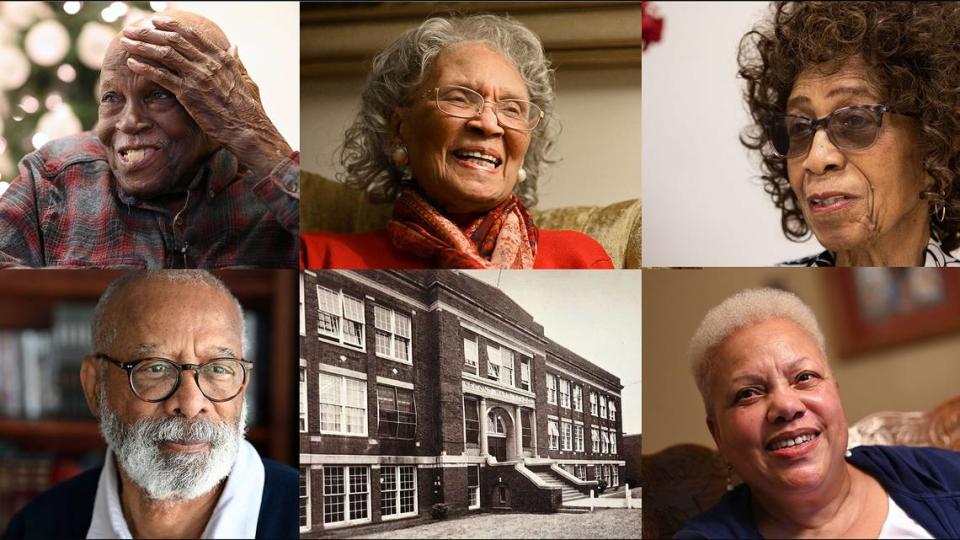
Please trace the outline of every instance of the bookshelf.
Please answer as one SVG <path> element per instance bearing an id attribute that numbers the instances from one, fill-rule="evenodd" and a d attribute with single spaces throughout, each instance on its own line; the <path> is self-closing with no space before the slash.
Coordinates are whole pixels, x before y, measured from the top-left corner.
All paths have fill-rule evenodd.
<path id="1" fill-rule="evenodd" d="M 292 464 L 296 463 L 294 431 L 294 364 L 297 359 L 296 271 L 290 270 L 242 270 L 215 272 L 239 299 L 245 310 L 256 313 L 259 358 L 253 358 L 258 384 L 256 400 L 256 422 L 247 437 L 264 457 Z M 0 332 L 12 332 L 51 329 L 57 307 L 67 303 L 94 304 L 110 282 L 122 275 L 123 271 L 101 270 L 22 270 L 3 274 L 0 278 Z M 15 448 L 23 455 L 49 454 L 74 458 L 105 448 L 96 423 L 91 414 L 84 411 L 71 418 L 61 418 L 45 414 L 42 418 L 26 419 L 22 417 L 0 416 L 0 444 Z"/>

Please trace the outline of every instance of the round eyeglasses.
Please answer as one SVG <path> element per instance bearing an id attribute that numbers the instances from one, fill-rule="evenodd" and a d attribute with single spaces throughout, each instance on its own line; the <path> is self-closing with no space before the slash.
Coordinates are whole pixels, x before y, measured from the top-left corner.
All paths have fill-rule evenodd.
<path id="1" fill-rule="evenodd" d="M 183 370 L 192 370 L 197 384 L 202 394 L 211 402 L 224 402 L 235 398 L 241 391 L 247 379 L 248 370 L 252 369 L 253 363 L 242 359 L 228 358 L 216 358 L 202 364 L 179 364 L 170 359 L 155 357 L 144 358 L 125 363 L 98 352 L 94 357 L 109 362 L 127 371 L 130 388 L 137 397 L 144 401 L 153 403 L 164 401 L 174 394 L 180 386 Z"/>
<path id="2" fill-rule="evenodd" d="M 861 150 L 872 146 L 876 141 L 881 130 L 883 114 L 887 112 L 894 112 L 885 105 L 857 105 L 840 108 L 820 119 L 811 119 L 801 115 L 781 114 L 771 116 L 764 125 L 776 155 L 782 158 L 794 158 L 804 156 L 808 153 L 818 127 L 824 128 L 831 143 L 839 148 L 847 150 Z"/>
<path id="3" fill-rule="evenodd" d="M 480 116 L 487 102 L 481 94 L 469 88 L 451 85 L 435 88 L 424 93 L 424 97 L 434 97 L 436 106 L 441 112 L 454 117 L 472 119 Z M 529 101 L 517 99 L 506 99 L 492 103 L 498 123 L 504 127 L 522 131 L 532 131 L 539 123 L 545 114 L 537 104 Z"/>

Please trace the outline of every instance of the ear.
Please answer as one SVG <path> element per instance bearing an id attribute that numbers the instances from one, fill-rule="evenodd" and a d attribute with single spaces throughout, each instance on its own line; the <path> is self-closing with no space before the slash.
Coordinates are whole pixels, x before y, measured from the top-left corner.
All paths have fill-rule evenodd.
<path id="1" fill-rule="evenodd" d="M 98 368 L 96 359 L 93 356 L 89 355 L 84 357 L 81 365 L 80 376 L 82 386 L 86 402 L 90 411 L 95 418 L 98 418 L 98 414 L 99 408 L 97 390 L 97 374 Z"/>

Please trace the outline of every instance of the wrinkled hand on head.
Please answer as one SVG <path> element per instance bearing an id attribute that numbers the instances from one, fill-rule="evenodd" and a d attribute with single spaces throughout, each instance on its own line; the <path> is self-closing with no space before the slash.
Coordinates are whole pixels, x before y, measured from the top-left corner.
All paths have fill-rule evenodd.
<path id="1" fill-rule="evenodd" d="M 262 105 L 258 86 L 251 78 L 238 56 L 236 46 L 225 49 L 204 35 L 203 27 L 175 18 L 159 15 L 152 18 L 152 25 L 132 26 L 122 30 L 120 44 L 131 56 L 126 63 L 130 70 L 171 91 L 203 131 L 216 143 L 226 148 L 242 159 L 252 152 L 267 152 L 283 158 L 292 151 L 268 118 Z"/>

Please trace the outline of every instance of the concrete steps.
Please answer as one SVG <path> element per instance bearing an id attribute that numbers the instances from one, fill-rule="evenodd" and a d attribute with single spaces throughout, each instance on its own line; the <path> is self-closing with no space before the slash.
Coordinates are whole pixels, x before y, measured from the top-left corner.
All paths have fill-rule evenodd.
<path id="1" fill-rule="evenodd" d="M 562 502 L 567 502 L 583 498 L 586 496 L 575 488 L 561 480 L 558 476 L 551 472 L 535 471 L 535 474 L 546 484 L 550 487 L 562 489 Z"/>

